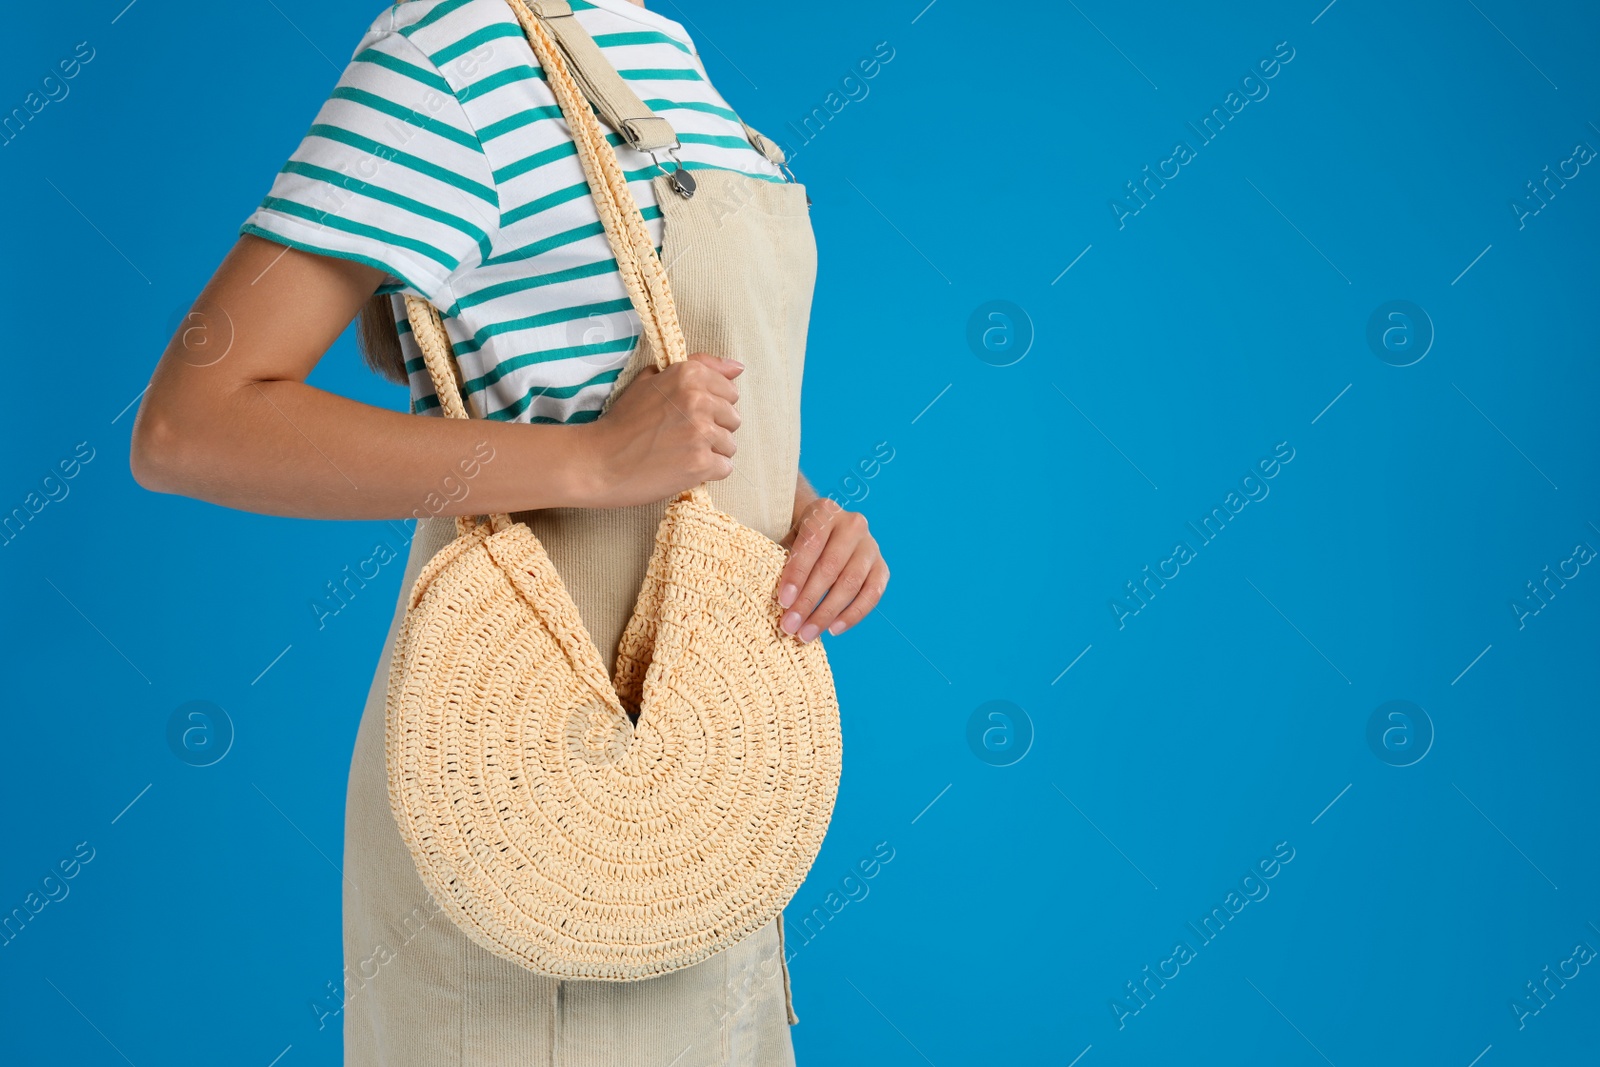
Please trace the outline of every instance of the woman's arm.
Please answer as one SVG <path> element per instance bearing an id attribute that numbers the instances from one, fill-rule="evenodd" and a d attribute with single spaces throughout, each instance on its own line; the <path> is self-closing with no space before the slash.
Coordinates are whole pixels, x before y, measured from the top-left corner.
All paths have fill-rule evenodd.
<path id="1" fill-rule="evenodd" d="M 803 472 L 798 473 L 793 513 L 797 521 L 811 503 L 818 499 L 819 495 L 806 478 Z"/>
<path id="2" fill-rule="evenodd" d="M 417 514 L 478 514 L 560 506 L 609 507 L 648 502 L 731 472 L 739 364 L 699 353 L 663 372 L 650 368 L 616 399 L 606 419 L 574 426 L 421 417 L 364 404 L 305 384 L 306 377 L 384 279 L 382 271 L 360 262 L 310 254 L 245 234 L 224 259 L 155 369 L 133 428 L 130 467 L 139 485 L 253 512 L 331 519 L 401 518 Z M 448 488 L 463 484 L 464 463 L 474 469 L 465 495 L 439 502 Z"/>

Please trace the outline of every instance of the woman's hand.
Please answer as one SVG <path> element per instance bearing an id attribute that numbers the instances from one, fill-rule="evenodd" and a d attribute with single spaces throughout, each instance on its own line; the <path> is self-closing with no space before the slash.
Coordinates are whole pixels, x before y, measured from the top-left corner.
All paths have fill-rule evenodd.
<path id="1" fill-rule="evenodd" d="M 824 629 L 837 635 L 860 621 L 879 601 L 888 582 L 889 571 L 861 513 L 847 511 L 830 498 L 815 497 L 797 509 L 796 520 L 782 543 L 791 553 L 780 575 L 775 595 L 785 611 L 779 623 L 782 629 L 808 642 Z"/>
<path id="2" fill-rule="evenodd" d="M 700 352 L 663 370 L 649 365 L 615 398 L 605 416 L 576 429 L 590 437 L 582 452 L 593 460 L 584 478 L 583 507 L 608 508 L 655 502 L 703 482 L 725 479 L 733 470 L 734 432 L 742 422 L 735 406 L 739 393 L 736 380 L 744 364 Z"/>

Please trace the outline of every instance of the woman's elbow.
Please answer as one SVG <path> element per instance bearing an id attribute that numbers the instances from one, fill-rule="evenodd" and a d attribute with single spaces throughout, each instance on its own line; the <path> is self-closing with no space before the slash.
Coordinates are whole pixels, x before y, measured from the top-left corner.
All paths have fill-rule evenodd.
<path id="1" fill-rule="evenodd" d="M 180 420 L 175 419 L 169 411 L 148 392 L 136 415 L 131 437 L 129 453 L 130 472 L 137 484 L 150 491 L 165 493 L 182 492 L 184 467 L 182 457 L 188 451 Z"/>

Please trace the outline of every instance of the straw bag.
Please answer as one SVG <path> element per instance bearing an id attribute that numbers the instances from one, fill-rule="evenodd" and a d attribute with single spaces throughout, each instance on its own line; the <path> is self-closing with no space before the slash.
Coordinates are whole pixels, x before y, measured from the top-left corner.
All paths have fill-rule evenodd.
<path id="1" fill-rule="evenodd" d="M 422 882 L 459 928 L 486 950 L 540 974 L 631 982 L 702 962 L 772 922 L 795 893 L 819 851 L 834 805 L 842 766 L 838 705 L 824 646 L 783 633 L 773 591 L 788 554 L 781 545 L 713 506 L 704 483 L 674 496 L 658 529 L 646 576 L 619 646 L 614 681 L 544 547 L 528 527 L 504 514 L 457 518 L 457 537 L 429 560 L 415 580 L 394 647 L 386 704 L 386 764 L 391 807 Z M 687 357 L 666 274 L 615 156 L 551 37 L 519 0 L 510 0 L 566 117 L 646 342 L 661 368 Z M 408 316 L 446 417 L 467 418 L 439 315 L 426 301 L 407 296 Z M 641 709 L 636 726 L 625 706 Z"/>

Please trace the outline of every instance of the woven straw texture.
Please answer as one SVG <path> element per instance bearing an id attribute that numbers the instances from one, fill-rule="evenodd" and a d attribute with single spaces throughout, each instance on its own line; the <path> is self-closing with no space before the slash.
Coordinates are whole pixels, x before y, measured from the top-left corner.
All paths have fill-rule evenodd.
<path id="1" fill-rule="evenodd" d="M 831 816 L 841 772 L 841 740 L 834 682 L 821 641 L 803 643 L 782 631 L 773 591 L 788 553 L 778 543 L 711 505 L 704 483 L 671 499 L 611 675 L 541 542 L 506 514 L 458 518 L 458 537 L 430 560 L 415 580 L 396 639 L 386 703 L 386 757 L 391 807 L 421 880 L 458 926 L 483 948 L 536 972 L 560 977 L 631 981 L 664 974 L 704 960 L 769 924 L 794 895 L 818 853 Z M 562 107 L 650 350 L 662 367 L 687 355 L 666 276 L 613 152 L 549 33 L 521 0 L 509 0 Z M 466 418 L 438 311 L 412 296 L 407 313 L 447 417 Z"/>

